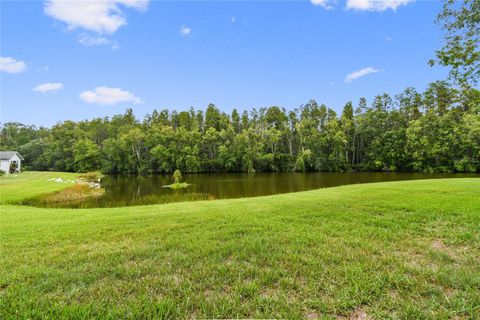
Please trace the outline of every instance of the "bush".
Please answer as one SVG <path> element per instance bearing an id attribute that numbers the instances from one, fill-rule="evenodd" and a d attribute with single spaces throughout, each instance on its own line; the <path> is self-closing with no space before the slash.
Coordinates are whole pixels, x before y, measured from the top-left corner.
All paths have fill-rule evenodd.
<path id="1" fill-rule="evenodd" d="M 87 172 L 89 173 L 84 173 L 79 175 L 78 178 L 87 182 L 97 182 L 100 178 L 100 174 L 97 172 Z"/>
<path id="2" fill-rule="evenodd" d="M 465 157 L 464 159 L 458 160 L 455 161 L 454 164 L 455 171 L 460 172 L 468 172 L 473 173 L 477 171 L 475 160 Z"/>

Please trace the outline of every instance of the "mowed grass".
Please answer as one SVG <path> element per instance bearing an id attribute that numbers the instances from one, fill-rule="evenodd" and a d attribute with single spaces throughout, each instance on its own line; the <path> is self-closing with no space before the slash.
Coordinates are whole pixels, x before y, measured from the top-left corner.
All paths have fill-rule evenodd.
<path id="1" fill-rule="evenodd" d="M 51 319 L 62 318 L 81 319 L 226 318 L 425 319 L 477 319 L 480 314 L 480 179 L 467 178 L 364 184 L 265 197 L 103 209 L 43 209 L 23 206 L 1 205 L 0 319 L 45 318 Z"/>
<path id="2" fill-rule="evenodd" d="M 0 177 L 0 204 L 11 203 L 17 202 L 24 199 L 60 190 L 68 186 L 72 186 L 72 184 L 49 181 L 47 180 L 54 178 L 62 178 L 62 180 L 75 180 L 79 174 L 74 173 L 54 172 L 22 172 L 24 173 L 6 175 Z"/>

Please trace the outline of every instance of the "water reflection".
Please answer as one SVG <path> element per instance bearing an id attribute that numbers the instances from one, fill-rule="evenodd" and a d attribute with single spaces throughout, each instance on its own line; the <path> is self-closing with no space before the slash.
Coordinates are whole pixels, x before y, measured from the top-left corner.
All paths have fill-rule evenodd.
<path id="1" fill-rule="evenodd" d="M 236 174 L 183 174 L 183 180 L 192 184 L 187 189 L 173 190 L 166 188 L 162 188 L 163 185 L 171 183 L 171 177 L 163 175 L 144 176 L 128 175 L 105 176 L 102 180 L 102 186 L 105 190 L 104 196 L 98 198 L 85 200 L 75 203 L 61 204 L 62 207 L 110 207 L 186 201 L 197 200 L 248 197 L 268 195 L 300 191 L 351 184 L 404 180 L 461 177 L 480 177 L 478 174 L 434 174 L 412 173 L 267 173 L 245 174 L 240 173 Z"/>

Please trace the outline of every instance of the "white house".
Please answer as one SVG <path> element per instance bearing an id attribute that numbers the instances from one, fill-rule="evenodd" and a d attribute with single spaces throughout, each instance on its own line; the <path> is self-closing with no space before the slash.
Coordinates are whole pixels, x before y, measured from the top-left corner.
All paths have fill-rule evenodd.
<path id="1" fill-rule="evenodd" d="M 9 173 L 13 170 L 13 172 L 20 171 L 21 167 L 21 161 L 24 160 L 23 158 L 18 152 L 14 151 L 0 151 L 0 170 L 1 170 L 8 174 Z"/>

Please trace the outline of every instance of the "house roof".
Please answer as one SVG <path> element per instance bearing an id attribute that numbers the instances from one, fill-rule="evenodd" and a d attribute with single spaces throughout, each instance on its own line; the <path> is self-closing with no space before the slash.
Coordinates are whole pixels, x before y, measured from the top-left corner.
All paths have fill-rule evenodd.
<path id="1" fill-rule="evenodd" d="M 16 151 L 0 151 L 0 160 L 10 160 L 14 155 L 18 155 L 18 157 L 22 160 L 24 160 L 22 156 Z"/>

